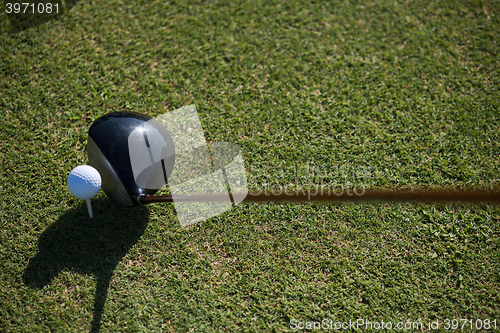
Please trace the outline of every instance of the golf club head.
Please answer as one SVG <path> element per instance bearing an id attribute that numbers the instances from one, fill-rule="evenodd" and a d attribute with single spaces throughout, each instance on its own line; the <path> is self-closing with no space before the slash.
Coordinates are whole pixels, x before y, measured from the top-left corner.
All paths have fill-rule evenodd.
<path id="1" fill-rule="evenodd" d="M 87 149 L 89 164 L 98 170 L 102 179 L 102 189 L 111 200 L 121 206 L 134 206 L 138 204 L 137 199 L 140 195 L 151 195 L 155 193 L 165 184 L 173 169 L 175 158 L 175 150 L 173 141 L 167 130 L 155 120 L 143 114 L 131 112 L 115 112 L 100 117 L 89 127 Z"/>

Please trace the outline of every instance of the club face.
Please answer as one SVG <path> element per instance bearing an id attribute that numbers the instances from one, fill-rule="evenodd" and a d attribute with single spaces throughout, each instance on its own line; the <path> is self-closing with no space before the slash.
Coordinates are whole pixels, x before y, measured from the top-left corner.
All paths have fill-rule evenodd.
<path id="1" fill-rule="evenodd" d="M 131 197 L 119 178 L 114 169 L 94 141 L 90 135 L 88 139 L 87 149 L 89 164 L 98 170 L 101 176 L 102 182 L 101 188 L 112 201 L 122 206 L 134 206 L 135 204 Z"/>
<path id="2" fill-rule="evenodd" d="M 122 206 L 132 206 L 137 205 L 136 198 L 141 195 L 151 195 L 158 191 L 165 183 L 173 168 L 174 158 L 174 144 L 167 130 L 151 118 L 142 114 L 130 112 L 117 112 L 105 115 L 97 119 L 89 129 L 88 138 L 88 152 L 89 164 L 94 167 L 100 172 L 102 179 L 102 189 L 111 200 Z"/>

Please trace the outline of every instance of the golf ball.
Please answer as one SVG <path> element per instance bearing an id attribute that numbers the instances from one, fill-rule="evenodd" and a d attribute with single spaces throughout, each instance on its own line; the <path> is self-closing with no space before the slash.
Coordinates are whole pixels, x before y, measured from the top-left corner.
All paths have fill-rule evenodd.
<path id="1" fill-rule="evenodd" d="M 67 181 L 67 185 L 69 190 L 76 198 L 85 200 L 94 197 L 99 191 L 101 187 L 102 182 L 101 177 L 99 173 L 96 169 L 91 166 L 87 165 L 80 165 L 73 169 L 69 175 Z"/>

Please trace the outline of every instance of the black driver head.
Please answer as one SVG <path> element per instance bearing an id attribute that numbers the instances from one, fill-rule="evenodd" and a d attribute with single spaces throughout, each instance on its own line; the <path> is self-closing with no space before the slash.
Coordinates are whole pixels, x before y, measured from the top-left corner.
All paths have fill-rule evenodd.
<path id="1" fill-rule="evenodd" d="M 111 200 L 121 206 L 134 206 L 138 204 L 137 197 L 144 195 L 151 195 L 158 191 L 166 182 L 173 168 L 175 157 L 175 150 L 171 136 L 163 126 L 155 120 L 143 114 L 131 112 L 115 112 L 100 117 L 89 127 L 87 149 L 89 164 L 98 170 L 102 179 L 102 189 Z"/>

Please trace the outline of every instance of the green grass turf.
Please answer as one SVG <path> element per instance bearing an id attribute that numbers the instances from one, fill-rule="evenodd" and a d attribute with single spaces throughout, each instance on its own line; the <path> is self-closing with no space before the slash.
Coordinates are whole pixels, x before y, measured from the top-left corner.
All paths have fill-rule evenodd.
<path id="1" fill-rule="evenodd" d="M 290 331 L 290 321 L 350 320 L 442 322 L 446 319 L 495 319 L 500 330 L 500 207 L 495 205 L 361 204 L 246 204 L 188 229 L 179 227 L 172 204 L 126 209 L 112 205 L 102 192 L 93 201 L 95 220 L 88 220 L 85 203 L 73 198 L 64 186 L 70 169 L 86 162 L 86 130 L 96 118 L 111 111 L 130 110 L 155 116 L 188 104 L 196 104 L 208 141 L 231 141 L 241 146 L 247 166 L 249 186 L 253 190 L 363 184 L 376 188 L 455 187 L 498 189 L 500 169 L 500 5 L 498 1 L 251 1 L 247 2 L 81 1 L 66 15 L 39 27 L 12 34 L 6 14 L 0 14 L 0 151 L 0 328 L 7 332 L 88 331 L 101 325 L 101 332 L 152 331 L 278 331 Z"/>

